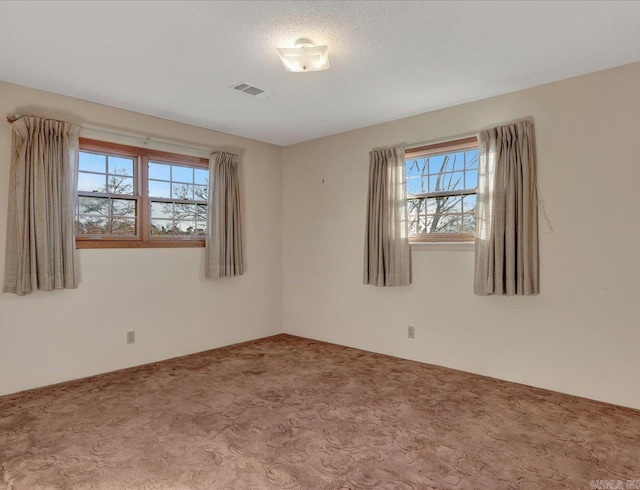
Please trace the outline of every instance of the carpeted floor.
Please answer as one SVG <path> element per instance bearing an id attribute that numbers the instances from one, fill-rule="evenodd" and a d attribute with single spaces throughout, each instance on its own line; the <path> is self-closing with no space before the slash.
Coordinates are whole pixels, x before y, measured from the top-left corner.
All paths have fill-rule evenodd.
<path id="1" fill-rule="evenodd" d="M 640 480 L 640 412 L 438 367 L 284 335 L 264 339 L 181 358 L 0 398 L 0 486 L 11 489 L 356 489 L 590 489 L 606 480 Z"/>

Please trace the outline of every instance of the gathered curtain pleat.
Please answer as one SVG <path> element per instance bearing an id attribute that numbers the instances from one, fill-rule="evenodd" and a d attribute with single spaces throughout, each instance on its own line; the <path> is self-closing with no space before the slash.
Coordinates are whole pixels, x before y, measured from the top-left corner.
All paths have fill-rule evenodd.
<path id="1" fill-rule="evenodd" d="M 496 127 L 479 133 L 479 172 L 478 181 L 474 292 L 478 295 L 537 295 L 539 291 L 538 208 L 536 165 L 533 126 L 531 121 L 523 120 L 515 123 Z"/>
<path id="2" fill-rule="evenodd" d="M 13 133 L 8 210 L 7 239 L 4 285 L 4 292 L 26 295 L 37 289 L 48 291 L 56 289 L 77 288 L 78 282 L 75 259 L 75 231 L 74 214 L 76 202 L 78 143 L 79 127 L 67 122 L 28 116 L 23 116 L 13 122 Z"/>
<path id="3" fill-rule="evenodd" d="M 372 150 L 370 155 L 369 181 L 364 258 L 364 284 L 378 286 L 405 286 L 411 284 L 411 266 L 407 216 L 405 164 L 404 150 L 401 146 L 387 149 Z"/>
<path id="4" fill-rule="evenodd" d="M 239 156 L 229 153 L 219 152 L 213 154 L 210 158 L 208 212 L 208 223 L 206 241 L 206 265 L 205 276 L 211 278 L 239 276 L 244 274 L 243 239 L 241 217 L 241 207 L 239 187 L 238 166 Z"/>

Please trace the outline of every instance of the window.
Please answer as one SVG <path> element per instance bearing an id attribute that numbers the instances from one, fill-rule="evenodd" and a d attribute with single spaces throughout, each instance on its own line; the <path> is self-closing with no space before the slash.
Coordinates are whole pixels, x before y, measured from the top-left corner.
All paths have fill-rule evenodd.
<path id="1" fill-rule="evenodd" d="M 473 241 L 475 232 L 477 183 L 478 177 L 478 152 L 477 141 L 475 137 L 450 142 L 437 144 L 406 150 L 407 206 L 409 223 L 410 241 L 415 242 L 440 241 Z"/>
<path id="2" fill-rule="evenodd" d="M 90 140 L 80 139 L 78 179 L 78 204 L 76 214 L 76 248 L 160 247 L 204 247 L 207 223 L 208 179 L 208 160 L 199 158 Z"/>

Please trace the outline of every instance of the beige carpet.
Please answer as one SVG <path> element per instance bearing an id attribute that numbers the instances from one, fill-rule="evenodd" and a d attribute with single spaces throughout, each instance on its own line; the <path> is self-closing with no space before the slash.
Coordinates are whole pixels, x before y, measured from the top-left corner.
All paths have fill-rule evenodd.
<path id="1" fill-rule="evenodd" d="M 163 362 L 0 398 L 0 485 L 10 489 L 431 489 L 594 489 L 592 480 L 640 480 L 640 412 L 452 370 L 283 335 Z"/>

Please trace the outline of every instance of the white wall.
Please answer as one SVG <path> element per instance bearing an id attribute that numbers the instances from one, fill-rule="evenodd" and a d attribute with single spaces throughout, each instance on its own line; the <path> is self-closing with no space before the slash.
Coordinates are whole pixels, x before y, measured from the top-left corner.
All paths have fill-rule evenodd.
<path id="1" fill-rule="evenodd" d="M 239 153 L 241 157 L 242 193 L 244 198 L 247 273 L 242 277 L 220 280 L 204 280 L 204 248 L 79 250 L 82 280 L 79 289 L 50 292 L 36 292 L 26 298 L 4 293 L 0 295 L 0 395 L 26 389 L 168 358 L 279 333 L 282 328 L 282 151 L 280 147 L 1 82 L 0 83 L 0 276 L 4 278 L 7 202 L 10 160 L 11 126 L 3 120 L 8 113 L 33 114 L 112 128 L 116 131 L 140 133 L 183 143 Z M 135 141 L 84 131 L 84 135 L 136 146 Z M 136 344 L 126 345 L 126 331 L 136 329 Z M 157 145 L 165 151 L 182 152 L 173 148 Z"/>
<path id="2" fill-rule="evenodd" d="M 284 305 L 285 331 L 289 333 L 454 368 L 633 407 L 640 408 L 640 199 L 640 64 L 635 64 L 295 145 L 284 149 Z M 380 146 L 425 142 L 459 135 L 525 116 L 534 117 L 538 152 L 539 182 L 554 231 L 550 233 L 541 216 L 541 295 L 537 297 L 477 297 L 472 294 L 473 252 L 413 251 L 413 285 L 405 288 L 378 288 L 361 285 L 369 150 Z M 407 325 L 416 325 L 416 340 L 407 339 Z"/>

